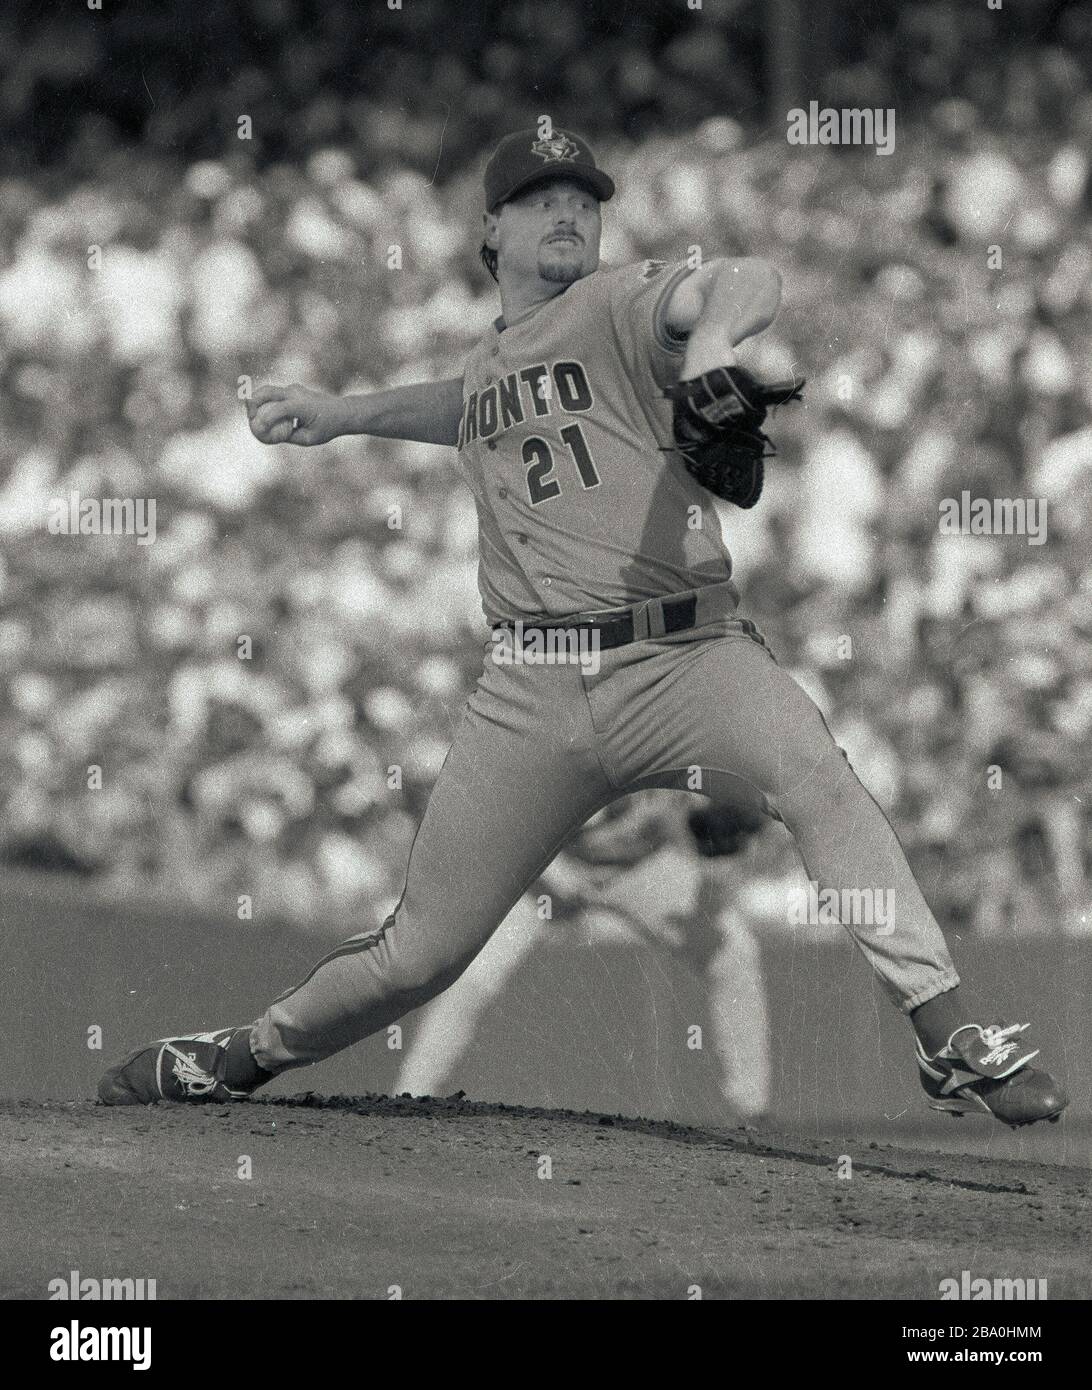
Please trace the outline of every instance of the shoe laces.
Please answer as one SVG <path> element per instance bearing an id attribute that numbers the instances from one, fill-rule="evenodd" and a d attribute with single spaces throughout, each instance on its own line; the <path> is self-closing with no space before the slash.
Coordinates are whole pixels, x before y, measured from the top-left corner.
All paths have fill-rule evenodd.
<path id="1" fill-rule="evenodd" d="M 194 1059 L 171 1044 L 167 1044 L 167 1050 L 175 1059 L 171 1072 L 178 1080 L 186 1094 L 194 1096 L 210 1094 L 218 1084 L 217 1078 L 199 1067 Z"/>
<path id="2" fill-rule="evenodd" d="M 980 1029 L 985 1044 L 990 1048 L 1000 1047 L 1011 1037 L 1027 1029 L 1030 1024 L 1016 1024 L 1010 1025 L 992 1024 Z"/>
<path id="3" fill-rule="evenodd" d="M 1025 1024 L 1010 1025 L 996 1024 L 986 1026 L 980 1030 L 984 1044 L 987 1049 L 982 1061 L 987 1064 L 999 1064 L 1008 1061 L 1019 1045 L 1011 1040 L 1013 1036 L 1022 1032 L 1031 1025 Z"/>

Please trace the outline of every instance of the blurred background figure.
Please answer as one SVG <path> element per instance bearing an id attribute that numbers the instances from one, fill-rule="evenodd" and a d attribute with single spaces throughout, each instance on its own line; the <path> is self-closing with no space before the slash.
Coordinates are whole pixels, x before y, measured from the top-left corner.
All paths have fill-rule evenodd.
<path id="1" fill-rule="evenodd" d="M 701 1047 L 714 1053 L 726 1115 L 745 1121 L 759 1118 L 770 1109 L 771 1063 L 763 962 L 751 915 L 740 904 L 740 886 L 757 868 L 753 842 L 764 826 L 761 817 L 728 805 L 689 809 L 687 797 L 655 790 L 626 798 L 597 815 L 543 877 L 540 895 L 523 898 L 463 976 L 424 1009 L 412 1026 L 412 1040 L 394 1089 L 416 1095 L 447 1094 L 458 1084 L 460 1066 L 489 1007 L 504 996 L 518 969 L 533 950 L 545 948 L 562 930 L 590 949 L 620 943 L 677 957 L 701 981 L 707 1000 Z"/>

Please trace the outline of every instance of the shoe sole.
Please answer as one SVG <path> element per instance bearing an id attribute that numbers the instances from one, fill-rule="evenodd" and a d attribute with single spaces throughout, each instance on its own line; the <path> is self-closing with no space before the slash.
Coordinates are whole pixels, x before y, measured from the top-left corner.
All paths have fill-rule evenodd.
<path id="1" fill-rule="evenodd" d="M 1022 1120 L 1007 1120 L 997 1115 L 981 1100 L 976 1098 L 974 1105 L 965 1101 L 941 1102 L 929 1101 L 929 1108 L 935 1111 L 948 1114 L 955 1118 L 962 1118 L 971 1113 L 985 1113 L 1010 1128 L 1017 1129 L 1044 1121 L 1054 1124 L 1059 1122 L 1062 1113 L 1065 1108 L 1064 1104 L 1047 1113 Z"/>

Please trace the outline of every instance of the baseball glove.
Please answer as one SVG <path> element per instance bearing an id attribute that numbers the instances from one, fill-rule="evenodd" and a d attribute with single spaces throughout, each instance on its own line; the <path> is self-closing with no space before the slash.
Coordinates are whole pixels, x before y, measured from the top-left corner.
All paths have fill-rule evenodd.
<path id="1" fill-rule="evenodd" d="M 765 816 L 751 807 L 715 804 L 711 806 L 696 808 L 688 813 L 688 828 L 700 856 L 707 858 L 730 857 L 741 852 L 753 837 L 761 832 L 765 824 Z"/>
<path id="2" fill-rule="evenodd" d="M 762 383 L 741 367 L 716 368 L 667 389 L 666 396 L 674 402 L 673 415 L 674 448 L 680 453 L 688 470 L 700 484 L 715 495 L 744 509 L 755 506 L 761 494 L 764 478 L 764 459 L 777 453 L 761 428 L 771 407 L 801 398 L 805 380 L 797 377 L 778 383 Z"/>

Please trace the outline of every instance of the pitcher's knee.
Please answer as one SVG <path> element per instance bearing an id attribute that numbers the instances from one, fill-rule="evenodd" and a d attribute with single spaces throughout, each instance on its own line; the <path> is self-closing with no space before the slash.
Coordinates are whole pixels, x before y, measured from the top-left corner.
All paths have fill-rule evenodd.
<path id="1" fill-rule="evenodd" d="M 438 957 L 423 953 L 400 953 L 396 944 L 390 955 L 385 973 L 387 987 L 391 994 L 398 997 L 405 1009 L 418 1007 L 446 989 L 457 979 L 469 962 L 451 959 L 445 955 Z"/>

